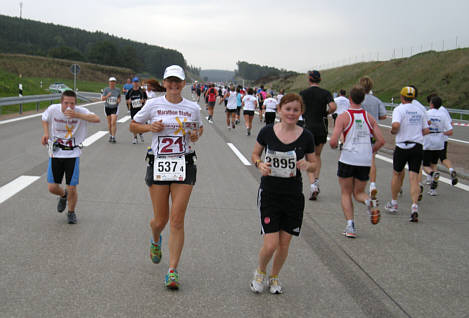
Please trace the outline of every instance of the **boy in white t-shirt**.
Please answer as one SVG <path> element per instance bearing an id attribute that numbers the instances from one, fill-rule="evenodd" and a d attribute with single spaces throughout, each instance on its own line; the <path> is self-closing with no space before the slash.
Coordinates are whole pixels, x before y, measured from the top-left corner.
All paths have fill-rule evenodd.
<path id="1" fill-rule="evenodd" d="M 47 180 L 49 192 L 59 196 L 59 201 L 57 207 L 57 212 L 64 212 L 68 201 L 68 224 L 77 224 L 75 209 L 77 201 L 77 187 L 79 179 L 79 160 L 81 152 L 82 143 L 86 137 L 87 127 L 87 122 L 100 123 L 99 117 L 87 109 L 83 107 L 76 106 L 77 98 L 74 91 L 68 90 L 62 93 L 61 100 L 61 104 L 50 105 L 42 115 L 42 124 L 44 133 L 41 140 L 43 145 L 48 145 L 49 149 L 49 160 Z M 60 185 L 65 174 L 67 188 L 63 189 Z"/>

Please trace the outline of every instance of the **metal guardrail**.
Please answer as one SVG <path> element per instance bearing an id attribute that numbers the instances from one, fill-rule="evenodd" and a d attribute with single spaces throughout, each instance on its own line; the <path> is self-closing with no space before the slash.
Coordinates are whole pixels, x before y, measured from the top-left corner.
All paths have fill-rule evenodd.
<path id="1" fill-rule="evenodd" d="M 459 120 L 464 120 L 463 117 L 463 115 L 469 116 L 469 110 L 463 109 L 458 109 L 446 108 L 447 110 L 450 114 L 455 114 L 457 117 L 459 114 Z M 399 104 L 388 103 L 384 103 L 385 106 L 388 107 L 394 108 L 398 106 Z M 428 107 L 425 108 L 429 109 Z"/>
<path id="2" fill-rule="evenodd" d="M 23 113 L 23 104 L 36 103 L 36 111 L 39 111 L 40 102 L 50 101 L 52 105 L 52 101 L 61 99 L 61 93 L 55 93 L 57 94 L 34 95 L 25 96 L 19 97 L 10 97 L 0 98 L 0 115 L 1 113 L 1 107 L 6 106 L 15 105 L 19 105 L 19 114 Z M 92 100 L 77 92 L 77 98 L 90 102 Z"/>

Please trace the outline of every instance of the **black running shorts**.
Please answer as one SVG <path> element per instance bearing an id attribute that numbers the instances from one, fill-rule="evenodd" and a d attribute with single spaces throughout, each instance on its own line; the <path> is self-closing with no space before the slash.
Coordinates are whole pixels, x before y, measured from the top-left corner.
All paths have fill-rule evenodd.
<path id="1" fill-rule="evenodd" d="M 266 112 L 265 115 L 265 121 L 266 125 L 269 124 L 271 124 L 275 122 L 276 114 L 276 112 Z"/>
<path id="2" fill-rule="evenodd" d="M 49 158 L 49 161 L 47 179 L 48 183 L 61 184 L 64 176 L 65 175 L 66 184 L 72 186 L 78 185 L 79 181 L 79 157 L 74 158 Z"/>
<path id="3" fill-rule="evenodd" d="M 130 110 L 131 119 L 133 119 L 135 115 L 136 115 L 138 111 L 142 109 L 142 107 L 136 108 L 131 107 Z"/>
<path id="4" fill-rule="evenodd" d="M 305 201 L 303 193 L 289 194 L 281 194 L 264 191 L 261 187 L 258 192 L 258 204 L 261 220 L 261 226 L 262 234 L 279 232 L 281 230 L 295 236 L 299 236 L 302 224 Z"/>
<path id="5" fill-rule="evenodd" d="M 346 164 L 339 161 L 338 164 L 337 176 L 341 178 L 350 178 L 352 177 L 361 181 L 368 181 L 369 177 L 370 167 L 366 166 L 358 166 Z"/>
<path id="6" fill-rule="evenodd" d="M 254 111 L 252 110 L 243 110 L 243 115 L 254 116 Z"/>
<path id="7" fill-rule="evenodd" d="M 105 107 L 105 112 L 106 116 L 109 116 L 115 114 L 113 115 L 117 114 L 118 107 L 111 108 L 109 107 Z"/>
<path id="8" fill-rule="evenodd" d="M 443 150 L 424 150 L 423 153 L 423 165 L 424 167 L 428 167 L 432 165 L 430 164 L 437 164 Z"/>
<path id="9" fill-rule="evenodd" d="M 395 172 L 400 172 L 404 169 L 406 164 L 410 165 L 408 170 L 416 173 L 420 173 L 419 172 L 423 157 L 423 152 L 421 144 L 415 144 L 413 148 L 407 149 L 403 149 L 396 146 L 394 151 L 393 158 L 393 168 Z"/>
<path id="10" fill-rule="evenodd" d="M 447 159 L 447 151 L 448 143 L 446 140 L 444 144 L 444 149 L 440 151 L 440 154 L 439 159 L 442 161 Z"/>
<path id="11" fill-rule="evenodd" d="M 225 112 L 230 113 L 236 113 L 237 109 L 231 109 L 227 108 L 226 107 Z"/>

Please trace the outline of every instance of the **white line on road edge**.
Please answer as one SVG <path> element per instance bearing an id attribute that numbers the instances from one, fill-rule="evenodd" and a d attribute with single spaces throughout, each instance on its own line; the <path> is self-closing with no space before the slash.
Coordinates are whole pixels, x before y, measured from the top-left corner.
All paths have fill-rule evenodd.
<path id="1" fill-rule="evenodd" d="M 84 147 L 88 147 L 89 146 L 104 136 L 109 132 L 106 131 L 99 131 L 85 139 L 82 144 L 83 144 Z"/>
<path id="2" fill-rule="evenodd" d="M 41 113 L 25 116 L 2 121 L 0 121 L 0 125 L 18 121 L 32 118 L 42 116 L 42 111 Z M 102 103 L 104 102 L 95 102 L 93 103 L 85 104 L 81 105 L 77 105 L 83 107 L 87 107 L 95 104 Z"/>
<path id="3" fill-rule="evenodd" d="M 227 143 L 227 144 L 240 160 L 244 165 L 249 166 L 252 164 L 243 156 L 243 154 L 231 143 Z"/>
<path id="4" fill-rule="evenodd" d="M 34 182 L 40 178 L 39 176 L 20 176 L 7 184 L 1 187 L 0 188 L 0 204 L 7 200 L 8 199 Z"/>
<path id="5" fill-rule="evenodd" d="M 456 142 L 462 143 L 469 144 L 469 142 L 467 141 L 451 138 L 447 138 L 450 140 Z M 378 125 L 378 126 L 387 128 L 391 129 L 392 127 L 387 125 L 379 124 Z"/>
<path id="6" fill-rule="evenodd" d="M 127 115 L 123 117 L 116 122 L 120 123 L 124 123 L 130 119 L 132 117 L 128 115 Z"/>

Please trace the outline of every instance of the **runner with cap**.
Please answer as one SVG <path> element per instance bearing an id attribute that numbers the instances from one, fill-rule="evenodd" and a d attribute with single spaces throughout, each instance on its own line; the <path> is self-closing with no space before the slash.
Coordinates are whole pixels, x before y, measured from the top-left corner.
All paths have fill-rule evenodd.
<path id="1" fill-rule="evenodd" d="M 399 192 L 401 188 L 405 172 L 405 165 L 408 164 L 409 170 L 410 193 L 412 202 L 410 217 L 410 222 L 418 222 L 419 216 L 418 203 L 419 191 L 419 172 L 423 158 L 423 136 L 429 133 L 429 128 L 424 111 L 418 106 L 412 102 L 416 96 L 415 88 L 408 86 L 402 88 L 400 95 L 401 104 L 393 109 L 391 134 L 396 135 L 395 142 L 396 144 L 393 156 L 393 173 L 391 185 L 392 200 L 386 204 L 386 210 L 391 213 L 396 214 L 398 210 L 398 204 L 397 200 Z"/>
<path id="2" fill-rule="evenodd" d="M 135 134 L 139 133 L 152 132 L 152 143 L 147 155 L 148 161 L 145 181 L 148 186 L 153 207 L 154 215 L 150 222 L 152 233 L 150 248 L 150 255 L 152 262 L 158 264 L 162 257 L 161 251 L 162 233 L 169 221 L 170 225 L 168 245 L 169 249 L 169 269 L 165 277 L 165 287 L 172 289 L 178 289 L 180 285 L 180 277 L 177 269 L 180 259 L 184 243 L 184 220 L 191 193 L 196 180 L 197 168 L 195 164 L 196 158 L 194 144 L 203 133 L 203 126 L 200 116 L 200 110 L 198 104 L 183 98 L 181 94 L 185 84 L 185 72 L 179 65 L 173 65 L 166 68 L 163 77 L 163 84 L 166 89 L 166 95 L 150 99 L 134 117 L 130 125 L 130 130 Z M 145 123 L 150 120 L 150 124 Z"/>
<path id="3" fill-rule="evenodd" d="M 263 244 L 259 252 L 258 265 L 250 286 L 253 292 L 262 293 L 267 286 L 271 294 L 280 294 L 284 292 L 279 280 L 279 274 L 287 258 L 292 236 L 299 236 L 301 230 L 305 200 L 303 193 L 302 178 L 300 170 L 312 171 L 315 167 L 314 146 L 313 136 L 308 130 L 298 126 L 297 122 L 304 109 L 304 105 L 300 96 L 296 94 L 287 94 L 282 99 L 278 107 L 278 112 L 281 122 L 264 126 L 259 132 L 252 155 L 252 161 L 258 169 L 262 175 L 258 194 L 258 206 L 261 222 L 261 232 L 263 236 Z M 268 264 L 273 257 L 272 269 L 266 282 L 266 275 Z M 265 151 L 264 161 L 260 158 Z"/>
<path id="4" fill-rule="evenodd" d="M 320 192 L 319 185 L 319 178 L 321 166 L 321 154 L 323 147 L 327 140 L 328 130 L 328 124 L 327 115 L 334 113 L 337 107 L 330 92 L 319 87 L 321 80 L 320 71 L 314 70 L 307 73 L 310 87 L 300 92 L 301 95 L 305 104 L 305 111 L 303 115 L 306 128 L 312 132 L 314 136 L 315 148 L 315 153 L 317 165 L 317 170 L 308 174 L 310 182 L 310 189 L 311 191 L 310 200 L 316 200 Z"/>
<path id="5" fill-rule="evenodd" d="M 118 107 L 121 100 L 121 96 L 120 91 L 116 86 L 116 77 L 109 77 L 109 87 L 104 88 L 101 99 L 103 101 L 105 101 L 105 114 L 107 118 L 108 130 L 110 135 L 109 140 L 110 143 L 116 143 L 116 139 L 115 139 L 117 127 Z"/>
<path id="6" fill-rule="evenodd" d="M 78 198 L 77 189 L 79 181 L 79 165 L 81 153 L 82 143 L 86 138 L 88 122 L 99 123 L 100 121 L 99 117 L 84 107 L 76 106 L 77 99 L 75 91 L 67 90 L 62 93 L 61 99 L 61 103 L 52 105 L 47 108 L 42 115 L 43 135 L 41 139 L 42 144 L 48 146 L 49 154 L 49 162 L 47 175 L 48 189 L 50 193 L 59 196 L 59 200 L 57 206 L 57 211 L 61 213 L 65 210 L 68 200 L 68 211 L 67 218 L 69 224 L 77 224 L 77 219 L 75 210 Z M 65 174 L 66 186 L 65 190 L 61 186 Z"/>
<path id="7" fill-rule="evenodd" d="M 139 83 L 140 81 L 138 77 L 134 77 L 132 81 L 133 85 L 131 89 L 129 89 L 126 95 L 126 103 L 131 115 L 131 119 L 133 119 L 136 113 L 141 110 L 147 99 L 147 95 L 145 91 L 141 89 Z M 137 144 L 138 142 L 137 135 L 133 133 L 133 138 L 132 143 Z M 144 141 L 143 134 L 139 133 L 142 144 Z"/>
<path id="8" fill-rule="evenodd" d="M 377 152 L 384 144 L 384 139 L 375 119 L 366 111 L 360 106 L 365 97 L 365 91 L 362 86 L 355 85 L 350 92 L 350 107 L 337 117 L 333 133 L 330 140 L 330 144 L 332 148 L 336 148 L 340 137 L 343 133 L 344 139 L 343 148 L 339 158 L 337 174 L 341 190 L 341 201 L 342 207 L 347 224 L 344 233 L 346 237 L 353 238 L 357 237 L 354 219 L 354 214 L 352 194 L 357 201 L 366 204 L 370 218 L 371 224 L 377 224 L 380 219 L 380 214 L 377 201 L 366 194 L 365 189 L 369 176 L 373 153 Z M 373 145 L 370 138 L 374 136 L 376 141 Z"/>

